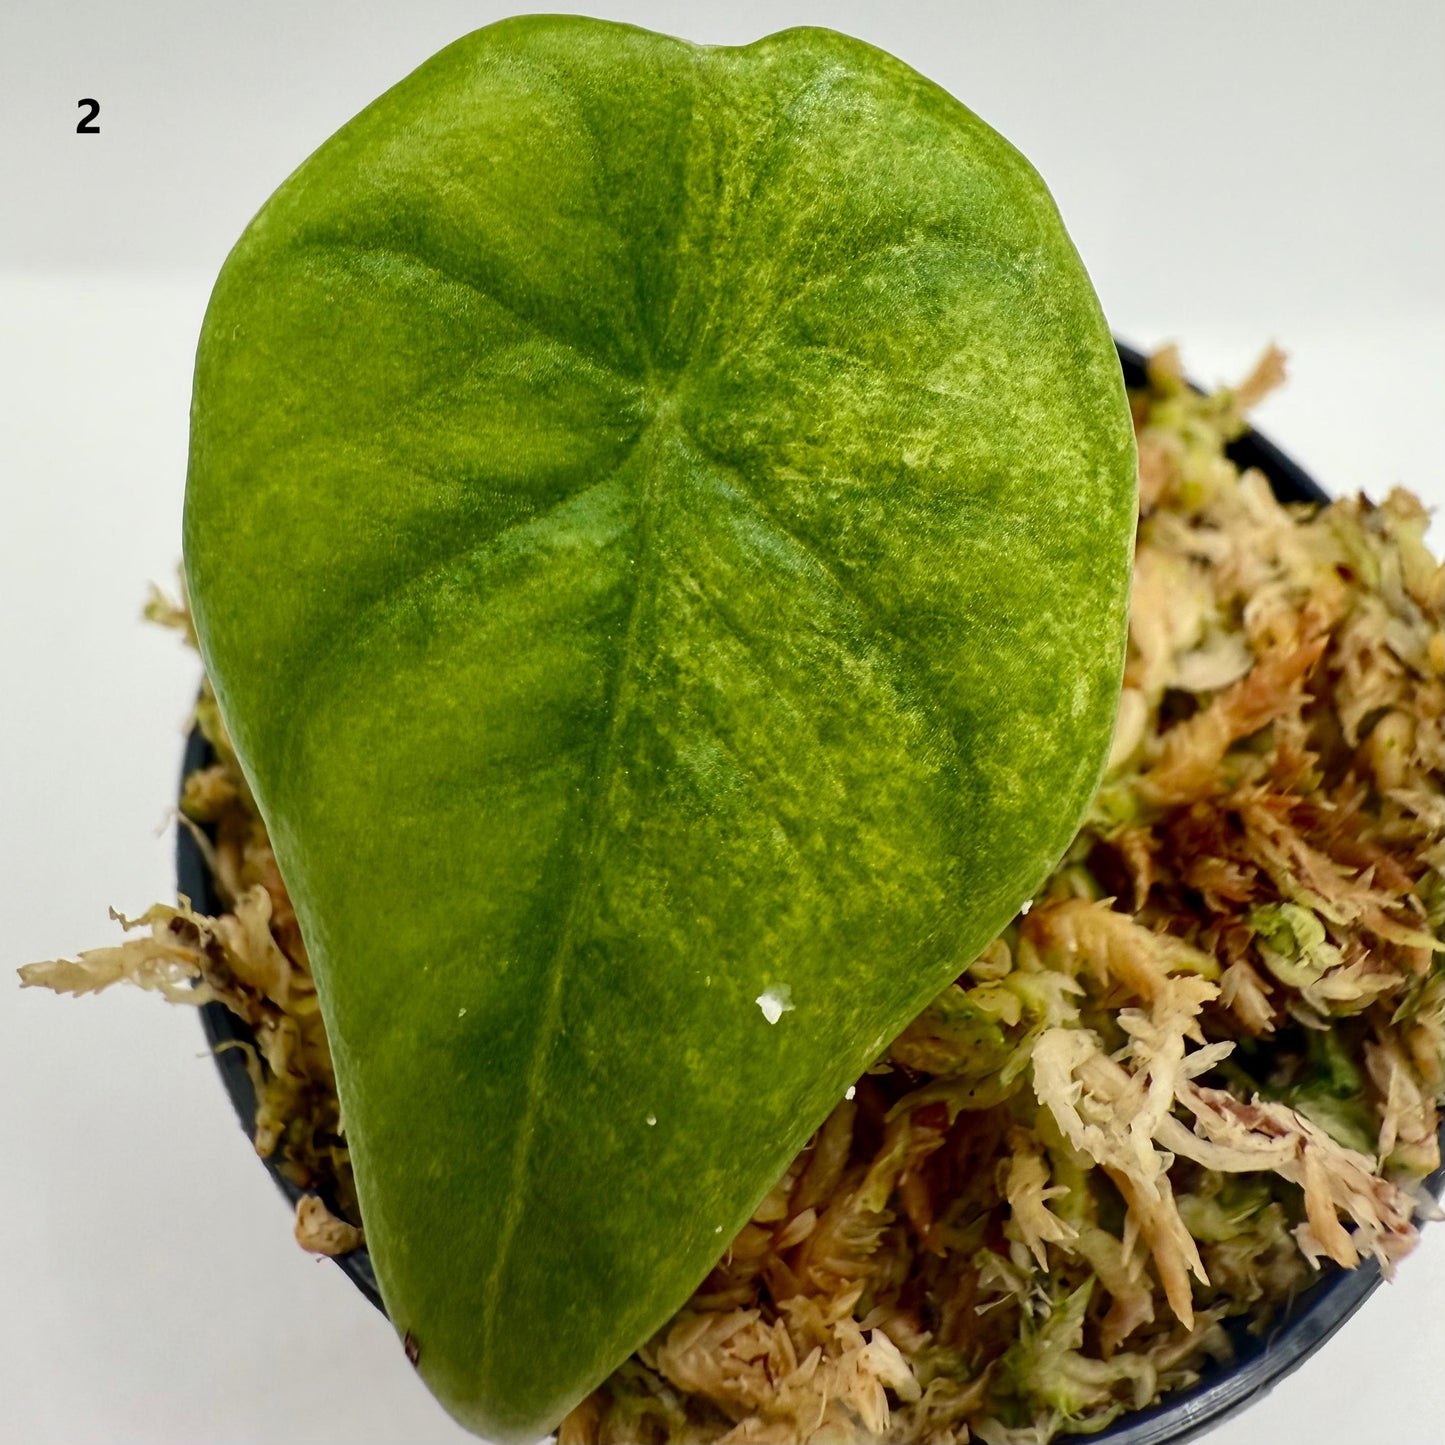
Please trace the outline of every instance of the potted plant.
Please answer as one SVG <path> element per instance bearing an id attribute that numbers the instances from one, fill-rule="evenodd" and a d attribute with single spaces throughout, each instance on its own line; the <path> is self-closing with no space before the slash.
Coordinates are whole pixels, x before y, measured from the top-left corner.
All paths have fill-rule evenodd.
<path id="1" fill-rule="evenodd" d="M 1007 1126 L 1025 1069 L 1050 1135 L 1010 1144 L 1010 1240 L 948 1238 L 922 1203 L 905 1211 L 928 1252 L 995 1259 L 988 1287 L 1028 1320 L 1013 1375 L 1073 1356 L 1086 1325 L 1123 1341 L 1143 1323 L 1134 1244 L 1145 1237 L 1169 1307 L 1192 1330 L 1189 1272 L 1207 1273 L 1169 1193 L 1164 1155 L 1188 1147 L 1201 1168 L 1280 1168 L 1287 1137 L 1305 1174 L 1307 1245 L 1344 1259 L 1336 1208 L 1387 1258 L 1409 1229 L 1394 1195 L 1369 1218 L 1310 1183 L 1344 1145 L 1291 1103 L 1248 1118 L 1192 1080 L 1229 1054 L 1201 1034 L 1205 1006 L 1225 996 L 1198 941 L 1160 925 L 1114 960 L 1092 855 L 1055 867 L 1093 793 L 1115 716 L 1134 467 L 1122 390 L 1088 285 L 1032 172 L 963 110 L 892 61 L 837 37 L 801 33 L 715 58 L 716 115 L 696 117 L 697 55 L 641 34 L 546 21 L 484 33 L 444 54 L 323 148 L 264 211 L 218 284 L 198 379 L 187 568 L 222 707 L 258 798 L 311 945 L 372 1247 L 407 1353 L 455 1414 L 492 1433 L 534 1433 L 665 1321 L 728 1237 L 763 1231 L 777 1267 L 725 1284 L 763 1288 L 776 1306 L 817 1296 L 835 1257 L 789 1262 L 823 1220 L 804 1164 L 775 1180 L 824 1117 L 850 1119 L 811 1147 L 875 1153 L 849 1196 L 866 1236 L 986 1110 Z M 1205 636 L 1199 718 L 1175 717 L 1158 668 L 1125 691 L 1120 762 L 1158 741 L 1097 828 L 1149 895 L 1150 809 L 1176 810 L 1270 773 L 1338 617 L 1293 607 L 1275 634 Z M 1260 900 L 1224 1005 L 1269 1033 L 1277 1001 L 1248 951 L 1268 949 L 1318 1028 L 1348 959 L 1326 925 L 1291 895 Z M 958 1372 L 921 1379 L 897 1348 L 908 1314 L 897 1301 L 856 1344 L 875 1392 L 931 1408 Z M 1189 470 L 1237 417 L 1191 413 L 1178 386 L 1159 401 L 1196 425 L 1156 458 L 1161 484 L 1206 514 L 1223 473 Z M 1031 1266 L 1072 1251 L 1114 1288 L 1113 1324 L 1093 1319 L 1088 1280 L 1029 1309 Z M 1056 1215 L 1050 1179 L 1092 1159 L 1126 1219 Z M 958 991 L 891 1065 L 933 1096 L 858 1079 L 901 1026 L 942 988 Z M 722 150 L 700 162 L 728 203 L 708 212 L 686 157 L 658 148 L 683 114 Z M 1061 1418 L 1114 1406 L 1112 1387 L 1147 1368 L 1118 1356 L 1109 1379 L 1076 1368 Z M 1069 1003 L 1084 965 L 1101 970 L 1116 1033 Z M 621 76 L 646 73 L 656 113 L 615 109 Z M 466 159 L 487 178 L 481 206 L 438 184 Z M 570 268 L 535 243 L 551 215 L 584 260 Z M 591 1406 L 603 1431 L 647 1395 L 625 1390 Z M 471 1089 L 487 1104 L 488 1138 L 450 1117 Z M 1268 726 L 1281 734 L 1251 770 L 1231 749 Z M 1408 919 L 1387 917 L 1394 947 L 1430 951 Z M 865 140 L 877 175 L 839 164 Z M 1429 721 L 1410 713 L 1405 768 Z M 1051 880 L 1037 915 L 1007 922 Z M 456 768 L 494 750 L 479 782 Z"/>

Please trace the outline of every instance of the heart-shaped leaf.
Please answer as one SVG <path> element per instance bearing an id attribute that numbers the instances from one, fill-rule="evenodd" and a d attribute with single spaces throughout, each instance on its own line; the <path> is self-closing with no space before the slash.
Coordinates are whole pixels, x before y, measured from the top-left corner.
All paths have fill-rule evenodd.
<path id="1" fill-rule="evenodd" d="M 525 18 L 478 31 L 435 57 L 331 138 L 269 200 L 224 266 L 198 352 L 185 535 L 187 572 L 205 658 L 297 906 L 324 1004 L 370 1247 L 390 1314 L 432 1389 L 462 1422 L 501 1438 L 539 1435 L 677 1308 L 853 1077 L 1007 919 L 1065 848 L 1099 775 L 1119 688 L 1134 502 L 1134 449 L 1117 360 L 1091 288 L 1041 182 L 1023 159 L 962 106 L 897 60 L 830 31 L 794 30 L 740 49 L 711 49 L 583 19 Z"/>

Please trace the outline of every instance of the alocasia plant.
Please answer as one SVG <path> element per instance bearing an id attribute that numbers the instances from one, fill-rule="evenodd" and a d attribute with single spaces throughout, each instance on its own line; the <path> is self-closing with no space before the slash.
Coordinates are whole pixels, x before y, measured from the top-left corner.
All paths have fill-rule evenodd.
<path id="1" fill-rule="evenodd" d="M 1065 848 L 1098 779 L 1119 691 L 1134 505 L 1134 451 L 1118 363 L 1094 294 L 1042 182 L 1019 154 L 955 100 L 893 57 L 830 31 L 798 30 L 724 50 L 579 18 L 521 18 L 478 31 L 439 54 L 343 128 L 279 188 L 238 243 L 218 280 L 199 346 L 185 530 L 186 570 L 205 659 L 298 910 L 325 1011 L 369 1244 L 390 1315 L 430 1387 L 465 1425 L 505 1440 L 538 1436 L 677 1308 L 851 1080 L 1011 915 Z"/>

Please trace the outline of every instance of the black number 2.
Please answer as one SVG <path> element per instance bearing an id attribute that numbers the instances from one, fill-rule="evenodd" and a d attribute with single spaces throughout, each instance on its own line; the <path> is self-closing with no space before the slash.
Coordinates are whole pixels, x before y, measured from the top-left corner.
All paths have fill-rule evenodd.
<path id="1" fill-rule="evenodd" d="M 76 133 L 81 134 L 91 135 L 100 133 L 100 128 L 96 123 L 100 110 L 99 102 L 91 98 L 83 98 L 77 102 L 78 106 L 86 111 L 77 124 Z"/>

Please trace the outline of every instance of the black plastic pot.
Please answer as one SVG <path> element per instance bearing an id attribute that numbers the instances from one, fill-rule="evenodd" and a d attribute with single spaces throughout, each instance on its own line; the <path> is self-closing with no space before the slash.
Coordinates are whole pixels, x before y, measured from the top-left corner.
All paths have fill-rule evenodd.
<path id="1" fill-rule="evenodd" d="M 1321 1279 L 1285 1306 L 1264 1336 L 1251 1335 L 1243 1318 L 1228 1323 L 1236 1354 L 1227 1364 L 1206 1368 L 1197 1386 L 1169 1395 L 1153 1408 L 1127 1414 L 1090 1439 L 1110 1445 L 1184 1445 L 1260 1398 L 1324 1344 L 1344 1324 L 1381 1282 L 1379 1266 L 1372 1260 L 1349 1272 L 1329 1266 Z M 1261 469 L 1280 501 L 1319 503 L 1329 500 L 1315 482 L 1267 439 L 1250 429 L 1227 449 L 1236 465 Z M 178 888 L 201 912 L 214 913 L 220 905 L 200 850 L 187 829 L 180 829 L 177 844 Z M 255 1097 L 240 1049 L 228 1048 L 215 1053 L 217 1067 L 248 1139 L 254 1131 Z M 254 1041 L 250 1029 L 222 1005 L 213 1003 L 201 1008 L 203 1029 L 210 1046 Z M 364 1248 L 338 1258 L 337 1264 L 376 1307 L 384 1310 L 369 1256 Z M 1137 389 L 1146 383 L 1144 356 L 1120 343 L 1118 348 L 1127 386 Z M 212 760 L 211 750 L 198 731 L 191 734 L 185 751 L 182 778 Z M 268 1161 L 267 1166 L 283 1193 L 293 1205 L 303 1192 Z M 1437 1197 L 1445 1186 L 1445 1169 L 1427 1181 Z"/>

